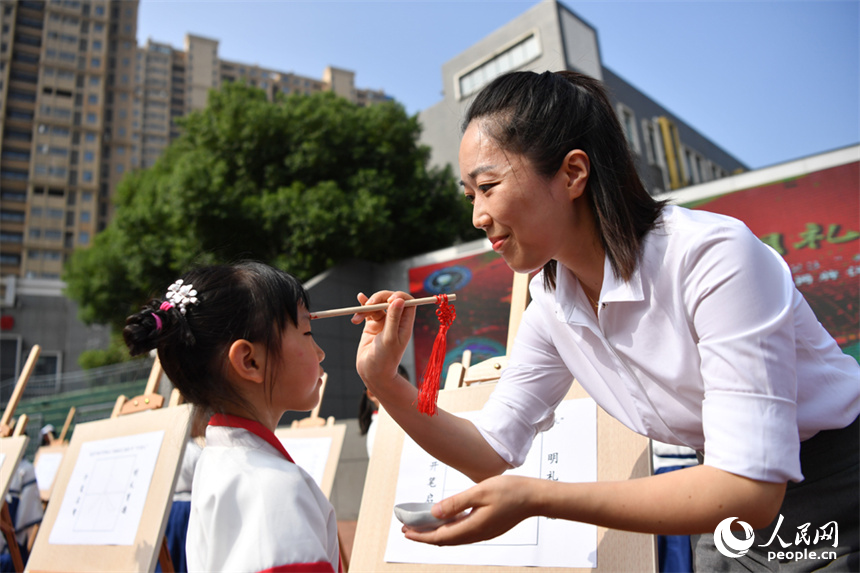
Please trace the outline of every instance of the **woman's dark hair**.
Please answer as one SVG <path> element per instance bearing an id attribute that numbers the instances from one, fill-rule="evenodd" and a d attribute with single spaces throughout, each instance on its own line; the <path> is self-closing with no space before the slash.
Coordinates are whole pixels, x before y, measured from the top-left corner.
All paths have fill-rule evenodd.
<path id="1" fill-rule="evenodd" d="M 309 309 L 309 297 L 300 282 L 289 274 L 261 263 L 248 261 L 230 265 L 220 265 L 201 267 L 190 271 L 181 277 L 185 285 L 192 284 L 198 301 L 187 306 L 184 316 L 177 307 L 161 310 L 162 299 L 153 299 L 139 312 L 127 318 L 123 336 L 132 357 L 156 349 L 164 371 L 186 400 L 210 412 L 223 412 L 227 404 L 237 404 L 249 410 L 250 406 L 233 388 L 226 378 L 224 358 L 231 344 L 238 339 L 263 343 L 268 351 L 279 356 L 281 335 L 289 320 L 297 326 L 299 304 Z M 271 378 L 275 373 L 267 373 L 270 393 L 272 389 Z"/>
<path id="2" fill-rule="evenodd" d="M 379 409 L 377 405 L 369 396 L 366 388 L 360 399 L 358 419 L 360 435 L 366 435 L 371 425 L 373 413 Z M 409 373 L 403 365 L 399 363 L 398 368 L 398 372 L 405 380 L 410 381 Z"/>
<path id="3" fill-rule="evenodd" d="M 555 72 L 514 72 L 496 78 L 479 93 L 467 111 L 462 127 L 463 131 L 475 120 L 480 120 L 487 133 L 504 150 L 522 155 L 531 161 L 538 173 L 548 178 L 554 176 L 571 150 L 579 149 L 586 153 L 590 161 L 590 171 L 586 187 L 589 204 L 594 214 L 599 235 L 615 275 L 628 281 L 636 269 L 644 235 L 654 227 L 665 201 L 657 201 L 649 195 L 639 177 L 625 136 L 602 83 L 586 75 L 569 71 Z M 544 266 L 545 287 L 555 288 L 556 261 L 552 260 Z"/>

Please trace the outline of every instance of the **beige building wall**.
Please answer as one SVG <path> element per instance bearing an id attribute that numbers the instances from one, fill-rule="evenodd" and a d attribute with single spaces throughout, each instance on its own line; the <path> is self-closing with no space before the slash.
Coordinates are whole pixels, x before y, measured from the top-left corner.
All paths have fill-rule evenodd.
<path id="1" fill-rule="evenodd" d="M 89 247 L 95 234 L 105 226 L 110 217 L 110 194 L 119 178 L 131 165 L 133 141 L 129 127 L 133 105 L 134 81 L 133 72 L 138 1 L 94 0 L 86 3 L 70 0 L 39 2 L 24 0 L 0 4 L 0 89 L 2 94 L 0 118 L 0 274 L 52 279 L 60 278 L 64 262 L 75 248 Z"/>
<path id="2" fill-rule="evenodd" d="M 187 55 L 186 76 L 186 106 L 187 110 L 201 109 L 206 106 L 209 89 L 220 87 L 220 80 L 218 54 L 218 41 L 189 34 L 185 38 L 185 51 Z"/>

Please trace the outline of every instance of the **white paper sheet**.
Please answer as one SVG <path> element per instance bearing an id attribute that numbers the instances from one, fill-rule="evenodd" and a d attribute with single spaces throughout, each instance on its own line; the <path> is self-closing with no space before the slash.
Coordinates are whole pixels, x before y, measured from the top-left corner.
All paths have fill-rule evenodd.
<path id="1" fill-rule="evenodd" d="M 322 487 L 325 468 L 333 441 L 331 437 L 304 437 L 302 438 L 279 438 L 287 451 L 298 466 L 302 468 L 312 477 L 319 487 Z"/>
<path id="2" fill-rule="evenodd" d="M 64 454 L 60 452 L 46 452 L 39 455 L 39 462 L 35 469 L 35 475 L 39 490 L 48 490 L 52 485 L 59 467 L 62 461 Z"/>
<path id="3" fill-rule="evenodd" d="M 402 525 L 392 513 L 391 523 L 385 557 L 386 562 L 462 565 L 568 567 L 596 568 L 597 530 L 595 526 L 575 522 L 538 517 L 525 520 L 501 536 L 484 542 L 462 546 L 440 547 L 409 541 L 401 534 Z M 597 478 L 596 403 L 590 399 L 564 400 L 556 410 L 556 421 L 551 430 L 538 434 L 523 466 L 509 471 L 505 475 L 517 475 L 568 482 L 594 482 Z M 463 474 L 435 460 L 407 436 L 404 441 L 394 504 L 413 502 L 436 502 L 474 486 L 473 482 Z M 476 411 L 457 414 L 467 419 L 474 416 Z"/>
<path id="4" fill-rule="evenodd" d="M 53 528 L 49 538 L 50 544 L 81 545 L 133 545 L 165 432 L 156 431 L 141 434 L 88 442 L 82 445 Z"/>

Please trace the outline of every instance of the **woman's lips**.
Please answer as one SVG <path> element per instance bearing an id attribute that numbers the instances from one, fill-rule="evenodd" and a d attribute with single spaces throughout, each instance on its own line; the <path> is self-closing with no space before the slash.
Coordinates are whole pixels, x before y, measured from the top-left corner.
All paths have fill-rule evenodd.
<path id="1" fill-rule="evenodd" d="M 500 250 L 505 241 L 507 237 L 505 236 L 499 236 L 495 237 L 488 237 L 488 238 L 492 245 L 493 250 L 497 252 Z"/>

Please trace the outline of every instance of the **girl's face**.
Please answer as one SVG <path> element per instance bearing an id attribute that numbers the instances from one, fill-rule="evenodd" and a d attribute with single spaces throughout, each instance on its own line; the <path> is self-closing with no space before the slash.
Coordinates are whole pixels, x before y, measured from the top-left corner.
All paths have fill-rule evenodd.
<path id="1" fill-rule="evenodd" d="M 305 411 L 313 409 L 319 401 L 319 393 L 323 371 L 321 363 L 326 355 L 315 341 L 311 332 L 309 311 L 300 304 L 298 310 L 298 326 L 294 326 L 288 318 L 285 329 L 281 335 L 280 360 L 274 364 L 275 369 L 273 373 L 276 377 L 272 394 L 274 404 L 286 410 Z"/>
<path id="2" fill-rule="evenodd" d="M 537 173 L 526 157 L 505 151 L 483 131 L 480 122 L 473 121 L 466 130 L 461 142 L 459 157 L 461 180 L 465 195 L 473 203 L 473 226 L 485 230 L 494 250 L 499 253 L 514 271 L 524 273 L 539 269 L 551 259 L 558 259 L 574 239 L 572 235 L 576 226 L 571 197 L 566 186 L 563 170 L 549 179 Z"/>

